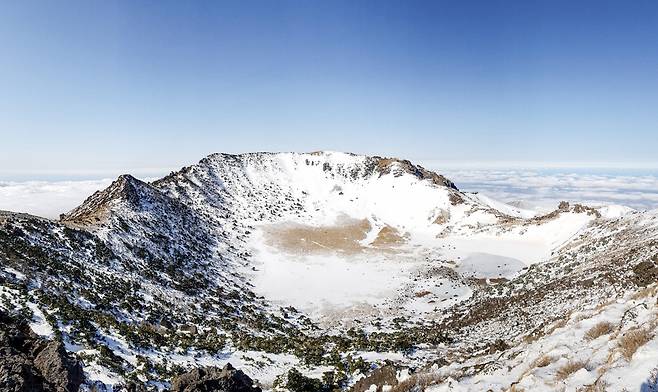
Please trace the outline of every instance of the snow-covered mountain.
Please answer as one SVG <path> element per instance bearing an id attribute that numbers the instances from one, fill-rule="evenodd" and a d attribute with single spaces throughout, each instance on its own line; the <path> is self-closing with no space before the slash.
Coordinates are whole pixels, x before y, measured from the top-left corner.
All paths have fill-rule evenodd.
<path id="1" fill-rule="evenodd" d="M 546 216 L 502 203 L 482 195 L 461 192 L 451 180 L 404 160 L 330 152 L 304 153 L 214 154 L 150 184 L 125 175 L 56 221 L 15 213 L 0 214 L 0 306 L 7 311 L 20 310 L 31 322 L 33 331 L 47 338 L 58 339 L 83 363 L 87 387 L 114 389 L 145 384 L 154 389 L 166 388 L 173 377 L 190 368 L 231 363 L 267 389 L 295 389 L 300 378 L 315 390 L 349 389 L 365 391 L 372 385 L 396 385 L 394 390 L 574 390 L 578 388 L 631 389 L 654 385 L 658 352 L 656 301 L 658 215 L 611 206 L 594 208 L 565 202 Z M 625 347 L 633 339 L 634 351 Z"/>

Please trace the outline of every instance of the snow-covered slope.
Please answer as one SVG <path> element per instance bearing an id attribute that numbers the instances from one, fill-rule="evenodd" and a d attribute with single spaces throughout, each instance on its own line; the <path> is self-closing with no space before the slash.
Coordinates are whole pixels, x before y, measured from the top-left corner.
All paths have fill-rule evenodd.
<path id="1" fill-rule="evenodd" d="M 537 333 L 564 316 L 625 295 L 649 283 L 639 280 L 633 267 L 654 256 L 658 234 L 654 215 L 613 207 L 591 207 L 561 203 L 558 209 L 544 216 L 478 195 L 460 192 L 452 181 L 405 160 L 331 152 L 303 153 L 214 154 L 148 185 L 126 174 L 56 222 L 23 215 L 0 214 L 0 249 L 4 270 L 0 284 L 7 299 L 4 308 L 31 309 L 43 330 L 62 337 L 68 349 L 84 359 L 88 380 L 111 386 L 132 378 L 160 387 L 186 367 L 232 362 L 267 388 L 294 365 L 310 376 L 333 371 L 336 386 L 345 388 L 389 359 L 398 367 L 413 367 L 421 374 L 434 363 L 435 385 L 447 373 L 465 389 L 478 390 L 484 385 L 495 390 L 510 388 L 514 380 L 496 382 L 476 376 L 487 367 L 479 363 L 488 355 L 511 355 L 513 346 Z"/>

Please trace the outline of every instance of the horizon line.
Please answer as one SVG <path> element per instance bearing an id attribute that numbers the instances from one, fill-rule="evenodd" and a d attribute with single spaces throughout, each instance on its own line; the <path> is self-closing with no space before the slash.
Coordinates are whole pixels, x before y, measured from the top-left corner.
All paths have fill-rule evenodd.
<path id="1" fill-rule="evenodd" d="M 495 161 L 420 159 L 409 159 L 412 163 L 436 170 L 446 169 L 450 170 L 461 169 L 477 170 L 528 169 L 599 169 L 622 170 L 658 170 L 658 162 L 617 162 L 595 161 L 553 161 L 549 162 L 541 161 L 511 161 L 507 160 Z M 83 177 L 96 176 L 95 179 L 101 179 L 103 175 L 111 178 L 123 174 L 130 174 L 138 176 L 152 176 L 163 175 L 180 170 L 187 165 L 159 167 L 116 168 L 100 169 L 46 169 L 42 170 L 34 169 L 0 169 L 0 182 L 3 176 L 14 177 L 42 176 Z"/>

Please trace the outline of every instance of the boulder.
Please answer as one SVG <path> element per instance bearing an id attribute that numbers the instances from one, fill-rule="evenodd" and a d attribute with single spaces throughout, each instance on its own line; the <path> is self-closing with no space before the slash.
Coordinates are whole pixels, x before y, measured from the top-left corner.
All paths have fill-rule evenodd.
<path id="1" fill-rule="evenodd" d="M 66 351 L 60 342 L 51 341 L 47 343 L 43 349 L 39 351 L 34 360 L 34 365 L 48 382 L 54 386 L 57 391 L 77 391 L 80 385 L 84 380 L 82 367 L 79 363 L 68 356 Z"/>
<path id="2" fill-rule="evenodd" d="M 83 375 L 82 366 L 68 354 L 60 342 L 44 340 L 35 334 L 26 322 L 0 311 L 0 390 L 10 392 L 42 391 L 47 392 L 77 392 L 83 381 Z"/>
<path id="3" fill-rule="evenodd" d="M 633 267 L 634 277 L 635 283 L 639 286 L 646 286 L 658 280 L 658 268 L 653 262 L 649 261 L 643 261 Z"/>
<path id="4" fill-rule="evenodd" d="M 382 392 L 386 388 L 392 388 L 398 384 L 397 373 L 396 369 L 391 365 L 385 365 L 387 366 L 380 367 L 371 372 L 368 376 L 356 382 L 350 391 L 353 392 L 365 392 L 374 390 L 378 392 Z M 371 387 L 375 385 L 375 389 Z"/>
<path id="5" fill-rule="evenodd" d="M 246 375 L 242 371 L 234 369 L 231 364 L 227 364 L 223 369 L 216 367 L 210 367 L 196 368 L 175 378 L 172 382 L 171 392 L 261 392 L 261 388 L 253 386 L 253 380 Z"/>

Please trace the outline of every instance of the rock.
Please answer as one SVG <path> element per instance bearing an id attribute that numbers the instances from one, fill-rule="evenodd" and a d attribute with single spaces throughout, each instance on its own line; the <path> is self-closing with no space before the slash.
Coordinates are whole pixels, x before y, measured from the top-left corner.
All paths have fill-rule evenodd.
<path id="1" fill-rule="evenodd" d="M 29 361 L 25 356 L 19 355 L 4 348 L 0 352 L 0 390 L 9 392 L 14 391 L 36 391 L 45 390 L 43 378 L 37 373 Z"/>
<path id="2" fill-rule="evenodd" d="M 198 331 L 196 326 L 194 325 L 185 325 L 180 327 L 179 332 L 182 333 L 196 335 Z"/>
<path id="3" fill-rule="evenodd" d="M 122 392 L 147 392 L 147 388 L 143 384 L 134 382 L 130 381 L 132 382 L 129 382 L 124 385 L 115 386 L 113 391 Z"/>
<path id="4" fill-rule="evenodd" d="M 261 388 L 253 386 L 253 380 L 246 375 L 242 371 L 234 369 L 231 364 L 227 364 L 223 369 L 216 367 L 211 367 L 197 368 L 190 371 L 175 378 L 172 382 L 171 392 L 261 392 Z"/>
<path id="5" fill-rule="evenodd" d="M 81 365 L 68 354 L 60 342 L 52 341 L 47 341 L 34 334 L 27 323 L 0 311 L 0 390 L 10 392 L 42 391 L 47 392 L 76 392 L 83 381 L 83 374 Z"/>
<path id="6" fill-rule="evenodd" d="M 43 349 L 39 352 L 34 360 L 34 365 L 47 380 L 59 391 L 77 391 L 84 379 L 81 365 L 76 361 L 68 357 L 66 351 L 60 342 L 51 341 L 47 343 Z"/>
<path id="7" fill-rule="evenodd" d="M 162 319 L 159 324 L 161 328 L 163 328 L 167 330 L 171 330 L 174 328 L 172 323 L 168 320 L 166 319 Z"/>
<path id="8" fill-rule="evenodd" d="M 364 392 L 372 390 L 372 386 L 374 385 L 377 392 L 383 391 L 385 387 L 395 387 L 398 383 L 396 370 L 392 365 L 388 365 L 377 368 L 366 377 L 356 382 L 354 386 L 352 387 L 351 392 Z"/>
<path id="9" fill-rule="evenodd" d="M 501 339 L 496 339 L 494 342 L 489 345 L 488 349 L 488 353 L 491 354 L 501 351 L 509 350 L 510 346 L 510 345 Z"/>
<path id="10" fill-rule="evenodd" d="M 653 262 L 649 261 L 643 261 L 636 265 L 633 269 L 634 275 L 635 273 L 634 280 L 638 286 L 646 286 L 658 280 L 658 268 Z"/>

